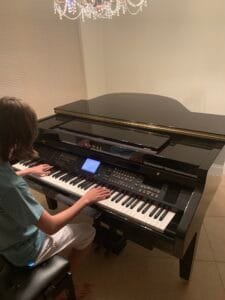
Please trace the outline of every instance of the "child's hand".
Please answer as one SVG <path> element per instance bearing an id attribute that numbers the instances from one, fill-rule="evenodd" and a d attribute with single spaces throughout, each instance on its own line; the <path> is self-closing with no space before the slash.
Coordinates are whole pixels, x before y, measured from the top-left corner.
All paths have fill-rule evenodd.
<path id="1" fill-rule="evenodd" d="M 81 200 L 85 201 L 87 205 L 89 205 L 91 204 L 107 198 L 110 197 L 111 191 L 108 189 L 101 187 L 96 187 L 98 188 L 93 188 L 86 192 L 81 199 Z"/>
<path id="2" fill-rule="evenodd" d="M 51 168 L 53 167 L 47 164 L 41 164 L 39 165 L 38 165 L 31 167 L 27 169 L 29 173 L 30 174 L 42 177 L 42 176 L 46 176 L 50 174 L 51 172 Z"/>

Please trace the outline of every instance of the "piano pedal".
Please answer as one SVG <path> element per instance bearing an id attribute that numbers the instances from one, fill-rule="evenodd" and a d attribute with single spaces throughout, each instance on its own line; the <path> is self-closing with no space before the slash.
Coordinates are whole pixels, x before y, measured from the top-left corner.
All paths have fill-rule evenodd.
<path id="1" fill-rule="evenodd" d="M 95 251 L 98 252 L 102 247 L 105 251 L 105 255 L 107 256 L 111 253 L 116 254 L 114 255 L 119 255 L 124 248 L 125 248 L 127 240 L 125 236 L 120 232 L 104 223 L 95 221 L 94 226 L 96 230 L 96 234 L 95 241 L 96 245 Z"/>

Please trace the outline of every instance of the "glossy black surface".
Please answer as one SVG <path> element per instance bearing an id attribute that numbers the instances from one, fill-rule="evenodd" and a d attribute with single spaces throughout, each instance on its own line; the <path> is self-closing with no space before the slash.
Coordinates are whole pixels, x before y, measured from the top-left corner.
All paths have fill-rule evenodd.
<path id="1" fill-rule="evenodd" d="M 185 108 L 181 103 L 174 99 L 167 97 L 157 95 L 136 93 L 116 93 L 101 96 L 90 100 L 81 100 L 56 108 L 56 112 L 60 110 L 71 112 L 75 112 L 87 114 L 95 116 L 101 116 L 109 118 L 151 124 L 164 126 L 174 128 L 186 129 L 194 131 L 199 131 L 207 133 L 211 133 L 225 135 L 225 116 L 192 112 Z"/>
<path id="2" fill-rule="evenodd" d="M 165 135 L 161 135 L 148 132 L 131 130 L 124 128 L 111 127 L 106 125 L 99 125 L 91 123 L 76 121 L 74 120 L 61 125 L 59 128 L 77 132 L 84 133 L 94 136 L 106 138 L 106 139 L 117 140 L 123 143 L 141 146 L 143 147 L 147 147 L 154 150 L 159 150 L 169 139 L 169 137 Z"/>

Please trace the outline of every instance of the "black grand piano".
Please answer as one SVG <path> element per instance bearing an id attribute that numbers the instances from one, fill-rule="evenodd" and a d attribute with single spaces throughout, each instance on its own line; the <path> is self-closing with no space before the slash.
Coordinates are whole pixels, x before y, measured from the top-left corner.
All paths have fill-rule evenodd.
<path id="1" fill-rule="evenodd" d="M 90 188 L 97 185 L 108 187 L 112 192 L 110 198 L 99 202 L 94 206 L 101 213 L 96 220 L 97 231 L 106 230 L 105 238 L 113 237 L 117 241 L 129 239 L 149 249 L 158 248 L 178 258 L 180 263 L 180 276 L 185 279 L 189 279 L 193 258 L 205 212 L 217 189 L 223 169 L 224 157 L 225 129 L 225 116 L 190 112 L 179 102 L 171 98 L 151 94 L 125 93 L 116 93 L 101 96 L 90 100 L 80 100 L 55 108 L 55 114 L 39 121 L 39 135 L 36 141 L 35 146 L 40 156 L 37 160 L 19 162 L 14 165 L 15 169 L 22 169 L 43 162 L 49 163 L 54 166 L 51 175 L 39 178 L 34 176 L 27 178 L 33 188 L 40 190 L 45 193 L 50 208 L 55 208 L 58 200 L 70 205 Z"/>

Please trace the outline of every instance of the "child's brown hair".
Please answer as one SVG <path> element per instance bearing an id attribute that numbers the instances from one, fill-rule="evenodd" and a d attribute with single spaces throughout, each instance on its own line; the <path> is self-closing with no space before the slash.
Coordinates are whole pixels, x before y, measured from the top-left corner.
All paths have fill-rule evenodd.
<path id="1" fill-rule="evenodd" d="M 34 157 L 35 152 L 33 149 L 33 143 L 37 135 L 37 117 L 35 113 L 31 107 L 20 100 L 16 98 L 12 97 L 4 97 L 0 99 L 0 159 L 4 161 L 13 160 L 17 160 Z"/>

